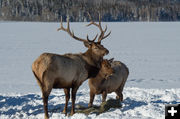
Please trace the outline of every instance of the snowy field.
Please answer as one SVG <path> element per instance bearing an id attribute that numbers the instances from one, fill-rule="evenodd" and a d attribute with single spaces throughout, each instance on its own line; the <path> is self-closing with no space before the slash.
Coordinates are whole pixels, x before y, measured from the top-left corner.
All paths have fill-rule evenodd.
<path id="1" fill-rule="evenodd" d="M 103 25 L 107 24 L 108 30 L 112 31 L 111 35 L 101 43 L 110 50 L 110 54 L 105 58 L 114 58 L 123 62 L 128 66 L 130 73 L 123 93 L 124 95 L 123 107 L 120 109 L 111 109 L 107 112 L 99 115 L 92 114 L 88 115 L 80 114 L 76 114 L 71 117 L 67 117 L 61 113 L 65 104 L 63 90 L 53 90 L 49 98 L 49 113 L 52 118 L 80 118 L 84 119 L 89 118 L 95 118 L 108 119 L 113 118 L 117 119 L 121 118 L 130 119 L 134 118 L 136 119 L 143 118 L 164 119 L 164 110 L 165 104 L 173 104 L 180 103 L 180 26 L 180 22 L 132 22 L 128 23 L 103 23 Z M 27 119 L 28 118 L 37 118 L 41 119 L 44 115 L 40 89 L 37 84 L 35 79 L 31 71 L 31 64 L 38 56 L 44 52 L 59 53 L 59 54 L 84 52 L 86 49 L 82 43 L 71 38 L 64 31 L 58 32 L 55 30 L 59 27 L 59 23 L 24 22 L 0 22 L 0 119 L 19 118 Z M 77 35 L 85 38 L 88 33 L 91 39 L 99 31 L 94 27 L 85 28 L 86 23 L 71 23 L 71 27 L 75 33 Z M 87 106 L 89 99 L 87 80 L 78 90 L 76 104 Z M 99 105 L 101 101 L 101 96 L 96 96 L 94 104 Z M 108 98 L 115 98 L 115 94 L 113 93 L 108 95 Z M 71 106 L 71 101 L 69 104 L 69 109 Z"/>

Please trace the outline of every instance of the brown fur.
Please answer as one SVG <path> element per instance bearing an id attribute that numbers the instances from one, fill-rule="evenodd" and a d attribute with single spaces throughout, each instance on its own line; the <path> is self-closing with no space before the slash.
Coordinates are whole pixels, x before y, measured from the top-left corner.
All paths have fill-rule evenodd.
<path id="1" fill-rule="evenodd" d="M 103 103 L 106 99 L 107 93 L 115 92 L 117 94 L 116 98 L 121 100 L 120 101 L 124 100 L 123 99 L 123 95 L 122 92 L 126 81 L 129 74 L 129 71 L 125 64 L 124 64 L 119 61 L 113 61 L 111 64 L 107 62 L 102 62 L 101 68 L 99 72 L 95 78 L 90 78 L 89 80 L 90 94 L 90 98 L 89 105 L 87 106 L 91 107 L 92 106 L 95 94 L 102 94 L 102 101 Z M 111 67 L 114 71 L 113 74 L 111 69 Z M 108 78 L 106 77 L 109 76 Z"/>
<path id="2" fill-rule="evenodd" d="M 40 86 L 42 93 L 45 114 L 45 118 L 48 118 L 48 97 L 50 93 L 53 88 L 64 88 L 64 90 L 66 97 L 66 103 L 63 112 L 67 114 L 67 107 L 70 96 L 70 88 L 72 88 L 72 102 L 71 115 L 75 114 L 74 113 L 74 107 L 75 103 L 76 93 L 79 87 L 87 78 L 91 78 L 96 76 L 96 74 L 98 74 L 103 56 L 109 53 L 109 51 L 100 44 L 98 43 L 93 42 L 89 44 L 85 44 L 85 46 L 89 48 L 88 49 L 85 53 L 73 54 L 69 54 L 61 55 L 49 53 L 44 53 L 37 58 L 32 65 L 32 70 L 37 80 L 39 86 Z"/>

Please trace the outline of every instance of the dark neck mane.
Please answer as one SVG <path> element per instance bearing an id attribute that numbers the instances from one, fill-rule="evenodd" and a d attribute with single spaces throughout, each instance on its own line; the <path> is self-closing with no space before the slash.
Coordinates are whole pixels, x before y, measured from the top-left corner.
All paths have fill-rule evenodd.
<path id="1" fill-rule="evenodd" d="M 93 84 L 98 86 L 102 84 L 106 81 L 104 77 L 105 77 L 103 72 L 102 72 L 100 68 L 99 73 L 94 77 L 96 78 L 91 78 L 91 79 L 93 83 Z"/>
<path id="2" fill-rule="evenodd" d="M 88 72 L 88 78 L 92 78 L 97 76 L 96 75 L 99 73 L 100 66 L 101 68 L 101 64 L 102 58 L 101 57 L 94 54 L 93 54 L 91 49 L 89 49 L 84 53 L 82 54 L 83 58 L 86 62 L 86 68 Z"/>

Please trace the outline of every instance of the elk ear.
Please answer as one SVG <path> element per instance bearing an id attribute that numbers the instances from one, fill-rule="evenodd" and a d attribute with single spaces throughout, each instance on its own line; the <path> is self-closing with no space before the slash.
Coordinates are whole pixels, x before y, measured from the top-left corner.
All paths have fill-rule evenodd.
<path id="1" fill-rule="evenodd" d="M 92 47 L 91 46 L 91 43 L 89 42 L 84 42 L 84 46 L 88 48 Z"/>
<path id="2" fill-rule="evenodd" d="M 112 58 L 108 60 L 110 61 L 108 62 L 112 63 L 114 59 L 115 58 Z"/>

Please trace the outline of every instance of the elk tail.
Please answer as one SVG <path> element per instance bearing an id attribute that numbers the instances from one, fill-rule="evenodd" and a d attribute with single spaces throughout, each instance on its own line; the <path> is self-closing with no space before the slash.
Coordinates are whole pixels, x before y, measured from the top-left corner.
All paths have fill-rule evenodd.
<path id="1" fill-rule="evenodd" d="M 37 81 L 41 88 L 42 88 L 43 85 L 38 77 L 34 71 L 32 71 L 34 75 L 37 80 Z"/>

